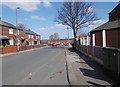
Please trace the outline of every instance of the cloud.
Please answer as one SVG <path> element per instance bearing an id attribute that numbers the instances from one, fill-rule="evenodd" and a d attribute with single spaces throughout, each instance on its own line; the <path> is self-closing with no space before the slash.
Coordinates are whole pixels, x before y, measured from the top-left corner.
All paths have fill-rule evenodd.
<path id="1" fill-rule="evenodd" d="M 87 22 L 81 25 L 81 28 L 87 27 L 92 28 L 94 28 L 101 25 L 105 23 L 107 21 L 104 21 L 100 19 L 95 21 L 90 22 L 92 21 L 88 22 Z"/>
<path id="2" fill-rule="evenodd" d="M 41 20 L 43 21 L 48 20 L 46 18 L 35 15 L 29 17 L 32 19 Z"/>
<path id="3" fill-rule="evenodd" d="M 6 6 L 14 10 L 18 7 L 19 7 L 23 10 L 29 12 L 37 10 L 39 5 L 41 4 L 41 0 L 3 0 L 5 1 L 2 0 L 2 5 L 5 6 Z M 44 4 L 44 7 L 51 7 L 52 6 L 50 2 L 47 0 L 43 0 Z"/>
<path id="4" fill-rule="evenodd" d="M 95 28 L 105 23 L 107 21 L 105 21 L 101 19 L 95 21 L 93 21 L 93 25 L 89 25 L 90 28 Z"/>
<path id="5" fill-rule="evenodd" d="M 47 7 L 52 7 L 51 3 L 47 0 L 42 1 L 44 2 L 44 6 Z"/>
<path id="6" fill-rule="evenodd" d="M 36 0 L 36 2 L 32 2 L 31 0 L 11 0 L 7 1 L 9 0 L 5 0 L 1 3 L 4 5 L 14 10 L 18 7 L 20 7 L 20 9 L 21 9 L 28 12 L 32 11 L 37 10 L 40 3 L 40 0 Z"/>
<path id="7" fill-rule="evenodd" d="M 45 28 L 43 27 L 38 30 L 40 30 L 44 31 L 48 30 L 59 29 L 64 29 L 68 27 L 62 24 L 56 24 L 53 26 Z"/>
<path id="8" fill-rule="evenodd" d="M 78 30 L 83 33 L 84 32 L 88 32 L 103 24 L 107 22 L 101 19 L 100 19 L 92 22 L 89 22 L 92 24 L 88 26 L 86 26 L 90 23 L 88 22 L 82 25 L 82 29 Z"/>
<path id="9" fill-rule="evenodd" d="M 54 26 L 61 28 L 65 28 L 68 27 L 62 24 L 57 24 Z"/>
<path id="10" fill-rule="evenodd" d="M 99 24 L 104 24 L 106 22 L 100 19 L 95 21 L 92 23 Z"/>
<path id="11" fill-rule="evenodd" d="M 50 30 L 54 29 L 54 27 L 50 27 L 46 28 L 42 27 L 43 28 L 38 29 L 43 31 Z"/>
<path id="12" fill-rule="evenodd" d="M 87 11 L 89 13 L 90 13 L 94 12 L 94 8 L 90 7 L 89 7 Z"/>

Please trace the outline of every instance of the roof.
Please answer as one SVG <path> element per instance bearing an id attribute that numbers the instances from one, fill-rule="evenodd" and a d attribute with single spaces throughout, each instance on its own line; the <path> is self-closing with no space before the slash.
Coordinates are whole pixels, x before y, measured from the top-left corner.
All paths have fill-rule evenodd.
<path id="1" fill-rule="evenodd" d="M 83 33 L 79 35 L 78 38 L 86 37 L 87 35 Z"/>
<path id="2" fill-rule="evenodd" d="M 29 30 L 23 29 L 24 32 L 28 34 L 35 35 L 41 36 L 40 35 L 34 32 Z"/>
<path id="3" fill-rule="evenodd" d="M 1 20 L 0 21 L 0 25 L 6 26 L 9 27 L 16 28 L 16 26 L 14 26 L 14 25 Z M 40 35 L 34 32 L 29 30 L 23 29 L 24 33 L 25 31 L 25 33 L 35 35 L 40 36 Z M 21 29 L 22 30 L 21 28 L 18 29 Z"/>
<path id="4" fill-rule="evenodd" d="M 0 25 L 6 26 L 11 28 L 15 28 L 16 30 L 16 26 L 13 25 L 13 24 L 3 21 L 0 20 Z M 23 30 L 22 29 L 18 27 L 19 30 Z"/>
<path id="5" fill-rule="evenodd" d="M 120 28 L 120 20 L 115 20 L 117 21 L 113 21 L 107 22 L 104 24 L 92 30 L 91 31 L 91 32 L 94 31 L 104 30 L 108 30 L 113 29 Z"/>
<path id="6" fill-rule="evenodd" d="M 0 25 L 3 25 L 9 27 L 15 28 L 17 27 L 12 24 L 8 23 L 4 21 L 1 21 L 0 19 Z"/>

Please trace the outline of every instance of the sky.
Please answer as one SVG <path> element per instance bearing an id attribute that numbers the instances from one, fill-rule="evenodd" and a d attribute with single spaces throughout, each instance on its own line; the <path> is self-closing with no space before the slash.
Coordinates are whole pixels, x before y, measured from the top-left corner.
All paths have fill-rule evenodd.
<path id="1" fill-rule="evenodd" d="M 61 7 L 63 3 L 64 2 L 49 2 L 48 0 L 44 0 L 43 2 L 39 0 L 36 0 L 36 2 L 34 2 L 31 0 L 24 0 L 18 1 L 20 0 L 14 0 L 10 2 L 4 0 L 4 3 L 3 1 L 1 5 L 0 3 L 0 17 L 2 17 L 2 20 L 12 24 L 15 25 L 16 25 L 16 7 L 20 7 L 21 8 L 17 11 L 18 13 L 18 23 L 22 23 L 26 25 L 27 28 L 32 30 L 37 33 L 41 35 L 42 39 L 49 39 L 49 36 L 54 33 L 56 32 L 58 33 L 60 38 L 63 39 L 68 37 L 67 34 L 67 26 L 60 24 L 54 21 L 57 16 L 57 9 Z M 108 14 L 111 10 L 117 6 L 118 2 L 93 2 L 92 6 L 92 10 L 94 10 L 96 14 L 97 17 L 100 18 L 99 20 L 95 21 L 95 25 L 90 26 L 84 29 L 83 31 L 87 32 L 95 28 L 108 21 Z M 72 31 L 73 30 L 69 29 L 69 37 L 72 38 L 73 36 Z M 30 2 L 31 1 L 33 2 Z"/>

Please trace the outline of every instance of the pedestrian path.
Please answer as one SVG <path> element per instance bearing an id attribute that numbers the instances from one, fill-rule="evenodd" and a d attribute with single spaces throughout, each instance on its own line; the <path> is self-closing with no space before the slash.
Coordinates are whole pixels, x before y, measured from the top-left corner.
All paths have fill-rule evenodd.
<path id="1" fill-rule="evenodd" d="M 66 58 L 67 62 L 68 70 L 68 74 L 70 85 L 84 85 L 89 86 L 87 85 L 94 87 L 105 87 L 107 86 L 112 87 L 114 84 L 114 82 L 109 78 L 105 75 L 103 73 L 100 66 L 97 65 L 99 64 L 97 64 L 89 58 L 81 54 L 81 56 L 80 56 L 74 52 L 74 51 L 70 49 L 69 51 L 68 49 L 67 56 L 67 60 Z"/>

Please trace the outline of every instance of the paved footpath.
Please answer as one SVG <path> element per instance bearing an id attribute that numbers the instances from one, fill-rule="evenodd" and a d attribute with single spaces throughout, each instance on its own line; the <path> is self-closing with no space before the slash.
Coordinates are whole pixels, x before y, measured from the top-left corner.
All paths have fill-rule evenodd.
<path id="1" fill-rule="evenodd" d="M 68 70 L 69 81 L 70 85 L 80 85 L 96 87 L 113 87 L 113 86 L 115 83 L 106 76 L 104 75 L 100 67 L 100 65 L 99 67 L 96 63 L 85 56 L 81 54 L 81 57 L 72 50 L 68 50 L 67 55 L 67 59 L 66 57 L 67 62 Z"/>

